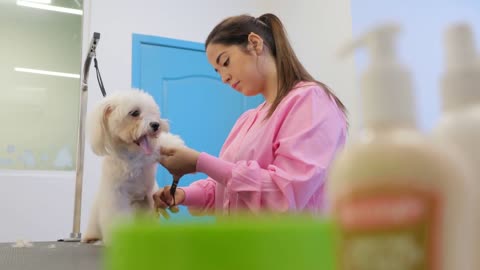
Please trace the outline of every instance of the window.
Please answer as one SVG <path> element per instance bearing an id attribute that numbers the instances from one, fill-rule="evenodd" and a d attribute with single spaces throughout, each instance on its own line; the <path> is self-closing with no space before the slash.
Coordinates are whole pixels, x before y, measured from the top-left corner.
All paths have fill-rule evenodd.
<path id="1" fill-rule="evenodd" d="M 82 38 L 82 16 L 83 2 L 79 0 L 41 0 L 21 1 L 9 0 L 0 2 L 0 79 L 0 169 L 29 170 L 75 170 L 80 91 L 81 52 Z M 55 9 L 60 7 L 65 9 Z"/>

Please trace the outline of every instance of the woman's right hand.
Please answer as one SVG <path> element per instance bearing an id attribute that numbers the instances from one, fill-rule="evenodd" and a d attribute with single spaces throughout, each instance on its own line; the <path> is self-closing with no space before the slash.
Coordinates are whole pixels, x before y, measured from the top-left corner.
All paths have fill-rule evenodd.
<path id="1" fill-rule="evenodd" d="M 176 206 L 181 204 L 184 202 L 185 198 L 185 193 L 182 188 L 177 188 L 175 194 L 175 204 L 172 196 L 170 193 L 170 186 L 164 186 L 166 187 L 158 189 L 153 195 L 154 205 L 155 209 L 165 210 L 165 209 L 169 208 L 173 210 Z"/>

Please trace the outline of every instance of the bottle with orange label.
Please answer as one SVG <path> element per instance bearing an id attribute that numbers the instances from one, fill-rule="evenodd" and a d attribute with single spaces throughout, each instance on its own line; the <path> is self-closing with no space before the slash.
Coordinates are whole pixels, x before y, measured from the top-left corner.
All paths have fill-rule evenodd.
<path id="1" fill-rule="evenodd" d="M 372 61 L 361 79 L 361 91 L 364 127 L 359 137 L 349 142 L 333 164 L 327 186 L 327 192 L 331 206 L 331 213 L 339 227 L 340 239 L 338 254 L 338 270 L 432 270 L 465 269 L 459 255 L 463 252 L 461 243 L 469 238 L 461 235 L 457 227 L 466 216 L 462 194 L 466 187 L 465 177 L 458 168 L 456 161 L 431 142 L 416 129 L 414 96 L 411 77 L 408 69 L 398 63 L 395 54 L 395 37 L 400 28 L 394 24 L 383 24 L 367 33 L 348 47 L 348 51 L 365 44 L 370 50 Z"/>

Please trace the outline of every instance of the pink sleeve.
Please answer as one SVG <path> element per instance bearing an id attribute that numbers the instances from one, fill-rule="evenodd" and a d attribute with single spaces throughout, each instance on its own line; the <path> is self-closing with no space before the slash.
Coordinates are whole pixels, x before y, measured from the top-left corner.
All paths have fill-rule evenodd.
<path id="1" fill-rule="evenodd" d="M 196 214 L 202 215 L 203 214 L 207 214 L 213 211 L 215 206 L 215 196 L 216 184 L 217 182 L 210 177 L 206 178 L 208 179 L 199 180 L 192 183 L 186 187 L 178 187 L 184 191 L 186 196 L 184 202 L 181 204 L 189 207 L 189 210 L 194 210 Z M 238 128 L 243 124 L 245 120 L 248 115 L 253 110 L 249 110 L 240 116 L 233 128 L 231 132 L 235 133 Z M 228 145 L 229 143 L 228 138 L 224 145 Z"/>
<path id="2" fill-rule="evenodd" d="M 280 212 L 289 211 L 301 211 L 307 208 L 309 203 L 318 204 L 323 198 L 322 189 L 326 179 L 327 171 L 335 155 L 345 142 L 346 132 L 346 121 L 333 101 L 321 90 L 317 91 L 310 91 L 303 95 L 296 96 L 289 100 L 278 113 L 276 117 L 282 117 L 273 147 L 274 159 L 272 163 L 265 168 L 261 168 L 256 160 L 246 160 L 233 163 L 202 153 L 197 161 L 197 171 L 204 172 L 212 178 L 226 186 L 226 192 L 238 194 L 238 198 L 250 211 L 271 210 Z"/>
<path id="3" fill-rule="evenodd" d="M 181 204 L 188 207 L 198 215 L 207 214 L 214 210 L 215 202 L 215 192 L 216 182 L 210 178 L 199 180 L 194 182 L 186 187 L 180 187 L 185 193 L 185 201 Z"/>

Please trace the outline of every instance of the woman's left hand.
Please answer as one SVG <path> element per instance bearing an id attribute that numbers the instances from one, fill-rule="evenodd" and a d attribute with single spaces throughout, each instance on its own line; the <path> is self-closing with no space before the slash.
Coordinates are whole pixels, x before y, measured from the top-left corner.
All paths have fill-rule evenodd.
<path id="1" fill-rule="evenodd" d="M 165 147 L 160 150 L 162 156 L 159 162 L 173 175 L 182 176 L 186 174 L 192 173 L 196 172 L 196 167 L 198 158 L 200 153 L 194 150 L 187 147 L 165 148 Z"/>

